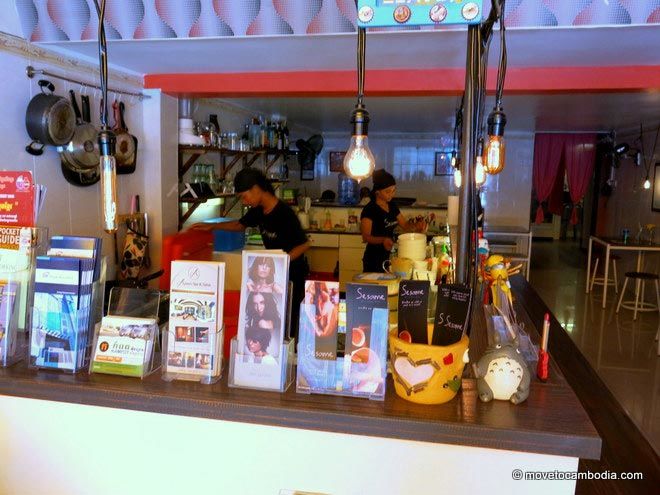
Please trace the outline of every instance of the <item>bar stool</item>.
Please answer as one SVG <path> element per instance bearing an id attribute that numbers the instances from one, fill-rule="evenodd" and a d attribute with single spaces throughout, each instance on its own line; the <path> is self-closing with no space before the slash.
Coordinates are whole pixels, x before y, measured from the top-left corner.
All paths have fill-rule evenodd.
<path id="1" fill-rule="evenodd" d="M 614 286 L 615 291 L 618 295 L 618 285 L 617 272 L 616 261 L 621 259 L 619 255 L 614 254 L 610 254 L 610 259 L 612 266 L 611 271 L 612 269 L 613 279 L 608 277 L 607 286 Z M 599 277 L 596 276 L 599 264 L 600 258 L 601 257 L 597 257 L 593 270 L 593 274 L 590 283 L 589 292 L 593 292 L 593 287 L 595 284 L 600 285 L 604 285 L 604 270 L 603 272 L 603 276 Z"/>
<path id="2" fill-rule="evenodd" d="M 660 287 L 659 282 L 660 278 L 657 274 L 645 272 L 626 272 L 624 284 L 617 306 L 616 313 L 623 307 L 634 311 L 633 320 L 636 320 L 638 312 L 660 311 Z M 656 304 L 650 303 L 644 301 L 645 283 L 650 280 L 654 281 L 656 292 Z M 623 299 L 628 282 L 631 279 L 635 280 L 635 299 L 623 301 Z M 640 292 L 640 285 L 641 287 L 641 295 Z"/>

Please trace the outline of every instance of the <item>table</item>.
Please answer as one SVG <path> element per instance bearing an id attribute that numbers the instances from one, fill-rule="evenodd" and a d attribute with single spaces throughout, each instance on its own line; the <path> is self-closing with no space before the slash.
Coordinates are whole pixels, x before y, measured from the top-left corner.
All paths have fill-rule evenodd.
<path id="1" fill-rule="evenodd" d="M 526 253 L 496 253 L 493 247 L 506 245 L 497 242 L 496 240 L 491 242 L 489 238 L 489 243 L 491 254 L 501 254 L 505 257 L 515 261 L 523 261 L 525 264 L 525 278 L 529 281 L 532 241 L 532 232 L 530 228 L 508 227 L 500 227 L 487 225 L 484 230 L 484 238 L 495 237 L 499 238 L 504 237 L 514 237 L 527 238 Z M 517 247 L 517 242 L 510 245 Z"/>
<path id="2" fill-rule="evenodd" d="M 604 280 L 607 281 L 609 274 L 609 264 L 610 252 L 615 250 L 626 251 L 637 251 L 637 260 L 636 271 L 642 271 L 642 261 L 644 252 L 660 252 L 660 244 L 656 243 L 642 242 L 630 239 L 624 243 L 622 239 L 618 238 L 606 237 L 590 236 L 589 243 L 585 293 L 590 293 L 590 278 L 592 251 L 593 242 L 601 244 L 605 249 L 604 272 Z M 606 308 L 607 287 L 607 283 L 603 283 L 603 295 L 602 308 Z"/>

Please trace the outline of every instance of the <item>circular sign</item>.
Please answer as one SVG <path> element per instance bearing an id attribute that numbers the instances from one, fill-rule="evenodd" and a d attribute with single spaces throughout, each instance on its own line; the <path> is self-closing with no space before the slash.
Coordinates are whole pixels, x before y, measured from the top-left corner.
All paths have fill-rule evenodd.
<path id="1" fill-rule="evenodd" d="M 463 6 L 462 11 L 462 15 L 465 19 L 469 21 L 474 19 L 478 16 L 479 12 L 479 8 L 477 4 L 473 2 L 469 2 Z"/>
<path id="2" fill-rule="evenodd" d="M 396 8 L 393 15 L 396 22 L 401 23 L 405 23 L 410 19 L 411 15 L 411 11 L 409 7 L 405 5 L 403 5 Z"/>
<path id="3" fill-rule="evenodd" d="M 447 16 L 448 11 L 444 5 L 440 4 L 435 4 L 431 9 L 429 14 L 431 21 L 438 23 L 443 21 Z"/>
<path id="4" fill-rule="evenodd" d="M 364 23 L 370 22 L 373 18 L 374 14 L 374 9 L 368 6 L 364 6 L 359 10 L 358 15 L 359 20 Z"/>

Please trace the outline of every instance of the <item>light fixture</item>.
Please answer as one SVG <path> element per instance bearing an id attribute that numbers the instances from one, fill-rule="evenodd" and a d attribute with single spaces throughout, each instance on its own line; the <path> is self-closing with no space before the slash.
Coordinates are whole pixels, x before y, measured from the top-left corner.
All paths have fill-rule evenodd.
<path id="1" fill-rule="evenodd" d="M 98 39 L 100 81 L 102 97 L 101 116 L 101 130 L 98 135 L 98 141 L 100 153 L 100 165 L 103 224 L 103 229 L 108 233 L 114 233 L 118 230 L 117 205 L 116 172 L 115 148 L 116 138 L 108 126 L 107 85 L 108 72 L 107 55 L 107 44 L 104 27 L 104 20 L 106 0 L 98 0 L 94 0 L 99 20 Z"/>
<path id="2" fill-rule="evenodd" d="M 649 177 L 647 176 L 643 184 L 643 188 L 648 190 L 649 189 L 651 188 L 651 183 Z"/>
<path id="3" fill-rule="evenodd" d="M 658 125 L 655 136 L 653 149 L 651 153 L 651 160 L 647 160 L 644 148 L 643 133 L 643 127 L 640 122 L 640 136 L 639 138 L 641 150 L 640 151 L 640 157 L 639 162 L 643 159 L 646 172 L 646 177 L 642 187 L 646 190 L 649 190 L 651 187 L 650 174 L 651 161 L 655 155 L 656 146 L 657 146 L 658 137 L 660 133 L 660 125 Z"/>
<path id="4" fill-rule="evenodd" d="M 358 92 L 356 105 L 351 115 L 351 123 L 353 127 L 351 141 L 343 162 L 343 166 L 347 175 L 359 182 L 371 176 L 375 168 L 375 158 L 369 147 L 368 140 L 368 125 L 370 120 L 368 112 L 363 104 L 364 92 L 365 64 L 366 38 L 366 29 L 358 26 L 357 66 L 358 78 Z"/>
<path id="5" fill-rule="evenodd" d="M 617 155 L 621 156 L 625 154 L 629 151 L 630 147 L 627 143 L 620 143 L 614 147 L 614 151 Z"/>
<path id="6" fill-rule="evenodd" d="M 477 187 L 481 187 L 485 183 L 486 179 L 486 174 L 482 156 L 483 141 L 481 138 L 478 143 L 475 168 L 475 183 Z"/>
<path id="7" fill-rule="evenodd" d="M 456 188 L 460 188 L 462 184 L 462 175 L 460 169 L 460 160 L 456 162 L 456 167 L 454 171 L 454 184 Z"/>
<path id="8" fill-rule="evenodd" d="M 501 11 L 499 16 L 500 28 L 500 55 L 497 78 L 495 106 L 489 115 L 487 120 L 488 128 L 488 140 L 484 149 L 483 164 L 486 172 L 492 175 L 500 173 L 504 169 L 505 163 L 505 155 L 504 130 L 507 120 L 502 108 L 502 97 L 507 65 L 507 55 L 505 34 L 504 11 L 504 0 L 500 5 Z"/>

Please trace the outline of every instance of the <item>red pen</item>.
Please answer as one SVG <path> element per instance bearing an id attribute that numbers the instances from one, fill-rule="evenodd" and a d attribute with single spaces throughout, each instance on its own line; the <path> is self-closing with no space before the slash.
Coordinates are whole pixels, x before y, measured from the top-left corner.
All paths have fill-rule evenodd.
<path id="1" fill-rule="evenodd" d="M 546 313 L 544 318 L 543 329 L 539 352 L 537 368 L 537 377 L 544 383 L 548 377 L 548 370 L 549 356 L 547 352 L 548 339 L 550 323 L 550 317 L 549 313 Z"/>

